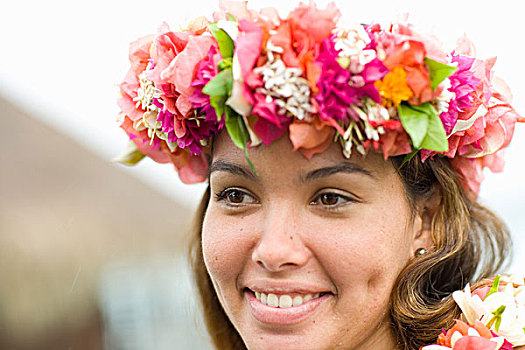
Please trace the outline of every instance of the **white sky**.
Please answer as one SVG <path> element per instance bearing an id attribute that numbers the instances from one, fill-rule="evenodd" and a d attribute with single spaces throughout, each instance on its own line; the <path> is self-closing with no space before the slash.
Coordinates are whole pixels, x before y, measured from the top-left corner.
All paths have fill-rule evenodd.
<path id="1" fill-rule="evenodd" d="M 210 17 L 213 10 L 217 8 L 218 1 L 204 0 L 183 1 L 179 0 L 163 1 L 110 0 L 74 1 L 31 1 L 17 0 L 3 5 L 0 17 L 0 92 L 19 106 L 87 147 L 104 159 L 113 159 L 124 147 L 128 139 L 115 122 L 118 109 L 116 105 L 117 85 L 123 78 L 129 66 L 127 55 L 129 43 L 138 37 L 155 31 L 162 21 L 166 21 L 174 29 L 187 20 L 202 15 Z M 349 21 L 365 23 L 395 19 L 399 13 L 409 12 L 411 21 L 420 28 L 434 31 L 448 47 L 452 48 L 456 38 L 465 33 L 476 43 L 479 58 L 487 58 L 498 54 L 495 72 L 504 78 L 514 91 L 516 109 L 525 115 L 525 90 L 522 86 L 525 76 L 523 69 L 525 50 L 523 46 L 522 6 L 520 1 L 467 1 L 451 0 L 429 1 L 418 0 L 404 1 L 383 0 L 351 1 L 335 1 Z M 525 197 L 524 166 L 525 138 L 525 123 L 517 126 L 514 140 L 506 155 L 507 167 L 503 174 L 487 174 L 487 179 L 482 186 L 481 199 L 505 218 L 516 236 L 516 245 L 522 252 L 525 248 Z M 182 185 L 169 164 L 160 166 L 150 161 L 145 161 L 137 167 L 123 170 L 140 178 L 152 187 L 161 190 L 173 198 L 195 206 L 204 188 L 202 185 Z M 273 6 L 282 8 L 285 16 L 297 1 L 271 0 L 251 1 L 251 7 Z M 516 251 L 515 262 L 511 270 L 525 274 L 525 254 Z M 328 2 L 318 0 L 319 7 Z"/>

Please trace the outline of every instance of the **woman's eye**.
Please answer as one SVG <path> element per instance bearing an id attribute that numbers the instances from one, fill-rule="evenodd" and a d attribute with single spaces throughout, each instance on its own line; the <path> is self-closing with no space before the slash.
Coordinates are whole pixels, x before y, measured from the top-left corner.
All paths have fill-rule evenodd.
<path id="1" fill-rule="evenodd" d="M 218 201 L 224 201 L 229 204 L 235 205 L 256 203 L 257 201 L 253 196 L 239 189 L 226 189 L 216 195 Z"/>
<path id="2" fill-rule="evenodd" d="M 320 205 L 331 208 L 337 207 L 349 203 L 354 202 L 354 200 L 346 196 L 336 193 L 329 192 L 325 193 L 322 193 L 318 195 L 312 200 L 310 204 L 315 205 Z"/>

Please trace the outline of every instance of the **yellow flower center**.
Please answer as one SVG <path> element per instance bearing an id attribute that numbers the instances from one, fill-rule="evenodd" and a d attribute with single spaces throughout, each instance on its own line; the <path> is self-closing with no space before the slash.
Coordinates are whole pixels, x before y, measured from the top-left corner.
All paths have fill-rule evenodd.
<path id="1" fill-rule="evenodd" d="M 381 80 L 376 81 L 375 85 L 379 92 L 382 97 L 387 100 L 385 104 L 387 108 L 391 102 L 397 107 L 403 101 L 407 101 L 414 95 L 407 83 L 405 70 L 400 66 L 396 66 Z"/>

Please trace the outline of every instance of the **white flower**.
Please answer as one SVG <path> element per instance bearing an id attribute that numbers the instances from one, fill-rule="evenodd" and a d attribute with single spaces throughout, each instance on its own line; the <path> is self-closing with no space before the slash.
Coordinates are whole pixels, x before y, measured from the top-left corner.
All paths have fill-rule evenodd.
<path id="1" fill-rule="evenodd" d="M 490 328 L 499 334 L 504 337 L 515 346 L 525 345 L 525 304 L 521 303 L 518 303 L 516 296 L 523 293 L 523 286 L 515 288 L 512 283 L 508 283 L 501 291 L 488 295 L 483 302 L 490 312 L 490 313 L 484 315 L 481 321 L 486 324 L 492 319 L 494 311 L 503 306 L 506 307 L 501 315 L 501 322 L 497 331 L 495 324 Z"/>
<path id="2" fill-rule="evenodd" d="M 348 26 L 341 24 L 332 32 L 336 35 L 334 39 L 335 49 L 339 52 L 338 56 L 344 58 L 348 58 L 345 64 L 353 74 L 359 74 L 364 70 L 364 66 L 373 60 L 377 57 L 376 51 L 372 49 L 366 49 L 367 45 L 372 41 L 362 25 L 354 25 Z"/>
<path id="3" fill-rule="evenodd" d="M 350 158 L 353 146 L 355 145 L 358 152 L 364 155 L 366 152 L 364 146 L 365 141 L 369 140 L 380 141 L 380 135 L 385 133 L 384 127 L 380 126 L 376 127 L 372 126 L 371 122 L 376 122 L 388 120 L 395 114 L 395 111 L 391 111 L 379 104 L 367 98 L 360 107 L 353 105 L 349 106 L 359 117 L 358 121 L 351 120 L 341 140 L 343 148 L 343 154 L 346 158 Z"/>
<path id="4" fill-rule="evenodd" d="M 473 324 L 475 320 L 479 320 L 489 328 L 500 336 L 505 338 L 515 346 L 525 345 L 525 287 L 523 284 L 523 278 L 510 277 L 504 277 L 500 280 L 510 281 L 502 288 L 498 288 L 498 291 L 488 294 L 483 301 L 478 295 L 472 295 L 468 284 L 463 291 L 457 291 L 453 293 L 453 298 L 461 309 L 469 324 Z"/>
<path id="5" fill-rule="evenodd" d="M 436 108 L 439 116 L 442 112 L 447 112 L 449 109 L 449 105 L 451 100 L 456 98 L 456 96 L 454 92 L 448 91 L 451 87 L 450 79 L 446 78 L 441 84 L 443 86 L 443 90 L 441 94 L 437 97 L 436 102 Z"/>
<path id="6" fill-rule="evenodd" d="M 458 305 L 462 311 L 469 324 L 474 324 L 474 320 L 478 320 L 489 311 L 481 299 L 478 295 L 472 296 L 469 283 L 468 283 L 463 291 L 456 291 L 452 294 L 453 298 Z"/>
<path id="7" fill-rule="evenodd" d="M 282 48 L 273 46 L 270 40 L 267 46 L 267 53 L 268 61 L 262 66 L 254 69 L 254 72 L 262 75 L 262 79 L 264 83 L 264 87 L 258 88 L 257 92 L 262 93 L 266 95 L 268 103 L 274 100 L 280 114 L 288 114 L 302 120 L 309 120 L 312 109 L 310 102 L 311 91 L 309 82 L 302 77 L 303 71 L 298 68 L 288 68 L 278 55 L 282 50 Z"/>
<path id="8" fill-rule="evenodd" d="M 137 90 L 137 97 L 133 98 L 133 101 L 136 102 L 136 107 L 141 109 L 145 111 L 160 111 L 159 107 L 153 104 L 153 99 L 161 99 L 161 91 L 157 89 L 154 85 L 153 81 L 149 79 L 146 72 L 149 70 L 149 63 L 147 69 L 139 75 L 139 82 L 140 86 Z"/>

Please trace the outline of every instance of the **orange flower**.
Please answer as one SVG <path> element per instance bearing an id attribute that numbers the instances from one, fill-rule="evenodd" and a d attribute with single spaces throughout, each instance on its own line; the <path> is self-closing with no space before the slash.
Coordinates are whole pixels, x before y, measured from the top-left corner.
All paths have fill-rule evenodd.
<path id="1" fill-rule="evenodd" d="M 455 332 L 459 332 L 460 335 L 465 336 L 469 336 L 469 328 L 473 328 L 480 336 L 487 339 L 491 339 L 493 336 L 489 329 L 482 323 L 476 319 L 474 325 L 469 325 L 464 322 L 460 320 L 456 320 L 456 323 L 453 328 L 446 332 L 446 334 L 441 334 L 438 339 L 438 345 L 452 346 L 451 343 L 451 339 Z"/>
<path id="2" fill-rule="evenodd" d="M 407 83 L 407 75 L 405 71 L 402 66 L 396 66 L 381 80 L 376 81 L 375 85 L 379 92 L 382 97 L 389 100 L 397 107 L 402 101 L 406 101 L 410 99 L 413 95 L 412 91 Z"/>
<path id="3" fill-rule="evenodd" d="M 307 159 L 311 159 L 316 153 L 320 153 L 327 149 L 333 142 L 333 137 L 336 130 L 325 123 L 323 123 L 316 115 L 311 122 L 307 122 L 299 120 L 294 120 L 294 122 L 289 125 L 289 137 L 294 147 L 294 150 L 297 150 L 303 154 Z"/>
<path id="4" fill-rule="evenodd" d="M 441 89 L 432 90 L 430 82 L 428 69 L 424 61 L 425 57 L 433 59 L 439 62 L 446 63 L 446 55 L 440 47 L 439 42 L 431 36 L 427 35 L 423 36 L 414 31 L 412 26 L 401 23 L 391 28 L 391 32 L 383 34 L 379 41 L 386 44 L 386 57 L 383 63 L 390 69 L 400 65 L 404 68 L 407 74 L 406 80 L 413 93 L 413 97 L 408 102 L 413 105 L 420 105 L 426 102 L 434 100 L 441 93 Z"/>

